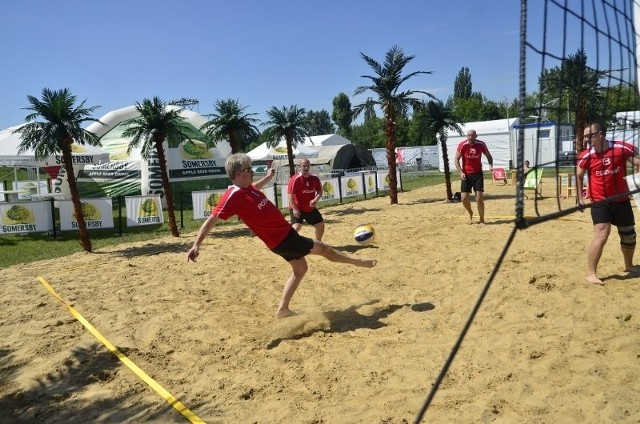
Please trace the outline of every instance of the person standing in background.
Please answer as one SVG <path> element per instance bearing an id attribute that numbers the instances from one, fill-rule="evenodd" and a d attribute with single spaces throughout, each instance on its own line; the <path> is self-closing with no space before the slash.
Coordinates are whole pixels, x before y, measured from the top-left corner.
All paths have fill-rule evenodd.
<path id="1" fill-rule="evenodd" d="M 467 138 L 459 143 L 456 150 L 455 161 L 455 165 L 460 174 L 461 182 L 461 199 L 464 207 L 469 215 L 469 224 L 473 223 L 473 211 L 471 205 L 470 194 L 474 189 L 480 224 L 485 224 L 483 192 L 484 192 L 484 179 L 481 158 L 483 153 L 488 160 L 490 171 L 493 171 L 493 159 L 486 144 L 482 141 L 477 139 L 477 134 L 475 130 L 471 129 L 467 133 Z"/>
<path id="2" fill-rule="evenodd" d="M 320 180 L 316 175 L 310 174 L 311 167 L 309 159 L 300 159 L 299 163 L 300 171 L 290 178 L 287 191 L 289 204 L 291 224 L 296 231 L 300 232 L 303 222 L 306 221 L 315 228 L 315 239 L 322 240 L 325 227 L 323 218 L 316 206 L 323 193 L 322 185 Z"/>

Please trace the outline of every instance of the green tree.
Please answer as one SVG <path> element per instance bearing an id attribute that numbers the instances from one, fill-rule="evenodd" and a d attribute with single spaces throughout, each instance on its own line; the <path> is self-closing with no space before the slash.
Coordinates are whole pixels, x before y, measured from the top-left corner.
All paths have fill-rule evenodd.
<path id="1" fill-rule="evenodd" d="M 352 128 L 350 140 L 355 144 L 359 144 L 367 148 L 380 148 L 385 146 L 384 123 L 382 119 L 373 116 L 368 119 L 365 119 L 363 123 L 355 125 Z"/>
<path id="2" fill-rule="evenodd" d="M 295 175 L 295 169 L 293 153 L 293 149 L 299 144 L 304 142 L 304 138 L 308 136 L 308 131 L 306 127 L 306 112 L 304 108 L 300 108 L 296 105 L 279 109 L 274 106 L 266 112 L 269 120 L 261 125 L 268 127 L 262 132 L 265 138 L 269 147 L 273 147 L 277 146 L 283 137 L 286 142 L 288 161 L 291 176 Z"/>
<path id="3" fill-rule="evenodd" d="M 34 111 L 25 118 L 26 124 L 15 131 L 21 133 L 21 141 L 19 145 L 19 153 L 32 149 L 35 153 L 37 159 L 43 159 L 53 154 L 61 154 L 76 218 L 78 225 L 80 243 L 84 251 L 91 252 L 92 247 L 83 213 L 75 175 L 73 168 L 72 147 L 73 142 L 81 145 L 87 144 L 99 146 L 98 138 L 92 133 L 82 128 L 82 124 L 89 121 L 94 122 L 101 122 L 90 117 L 91 113 L 99 106 L 84 108 L 85 100 L 76 106 L 76 96 L 71 93 L 69 89 L 55 90 L 43 88 L 41 100 L 33 96 L 28 96 L 29 106 L 24 109 Z"/>
<path id="4" fill-rule="evenodd" d="M 473 92 L 472 89 L 472 84 L 471 75 L 468 67 L 462 67 L 455 79 L 454 84 L 454 88 L 453 99 L 467 99 L 471 97 Z"/>
<path id="5" fill-rule="evenodd" d="M 583 149 L 583 140 L 584 128 L 589 121 L 596 121 L 603 120 L 604 96 L 599 80 L 606 75 L 608 71 L 601 71 L 591 68 L 587 64 L 587 56 L 584 49 L 579 49 L 576 53 L 563 60 L 560 66 L 548 70 L 544 70 L 539 80 L 542 98 L 550 101 L 546 103 L 557 101 L 559 109 L 566 105 L 567 109 L 574 117 L 574 127 L 576 131 L 576 149 L 579 154 Z M 539 115 L 543 116 L 544 110 L 541 110 Z"/>
<path id="6" fill-rule="evenodd" d="M 199 128 L 212 140 L 219 140 L 224 139 L 228 141 L 230 145 L 232 154 L 237 153 L 253 140 L 259 136 L 259 131 L 255 125 L 260 121 L 254 117 L 257 113 L 245 113 L 246 106 L 242 106 L 238 99 L 230 99 L 216 100 L 214 104 L 215 112 L 207 116 L 210 120 L 204 124 Z"/>
<path id="7" fill-rule="evenodd" d="M 424 91 L 414 90 L 399 91 L 402 84 L 409 79 L 420 74 L 430 74 L 430 71 L 415 71 L 402 76 L 404 68 L 416 56 L 410 55 L 406 57 L 401 47 L 394 46 L 386 53 L 385 61 L 382 65 L 370 57 L 361 52 L 361 56 L 374 72 L 374 76 L 362 76 L 371 81 L 371 85 L 358 87 L 354 92 L 356 96 L 371 90 L 377 98 L 369 98 L 364 102 L 355 106 L 353 110 L 354 118 L 366 110 L 373 110 L 376 106 L 381 108 L 384 113 L 387 156 L 389 170 L 390 204 L 398 204 L 397 191 L 396 158 L 395 152 L 397 131 L 396 125 L 398 117 L 407 115 L 407 111 L 409 107 L 414 109 L 423 105 L 423 101 L 413 96 L 419 93 L 431 97 L 432 95 Z"/>
<path id="8" fill-rule="evenodd" d="M 441 148 L 443 161 L 447 199 L 450 200 L 453 196 L 451 186 L 451 178 L 448 153 L 447 145 L 446 143 L 449 131 L 454 131 L 462 136 L 463 132 L 457 118 L 454 114 L 451 108 L 445 105 L 439 100 L 427 102 L 423 115 L 425 122 L 424 124 L 432 134 L 437 134 Z"/>
<path id="9" fill-rule="evenodd" d="M 333 100 L 332 105 L 333 103 L 332 120 L 338 128 L 338 133 L 346 138 L 350 139 L 351 135 L 352 116 L 351 105 L 349 98 L 346 94 L 341 92 Z"/>
<path id="10" fill-rule="evenodd" d="M 329 114 L 326 110 L 316 111 L 309 110 L 306 114 L 306 127 L 310 136 L 316 135 L 333 134 L 335 131 L 334 125 L 332 124 L 331 119 Z"/>
<path id="11" fill-rule="evenodd" d="M 195 140 L 203 141 L 209 148 L 215 144 L 204 134 L 188 123 L 179 113 L 184 109 L 169 108 L 158 96 L 151 99 L 144 99 L 142 103 L 136 102 L 136 109 L 139 115 L 122 123 L 125 128 L 122 135 L 126 138 L 131 138 L 128 148 L 128 152 L 137 147 L 142 143 L 141 154 L 144 159 L 149 159 L 155 150 L 160 166 L 163 189 L 166 199 L 170 231 L 174 237 L 178 237 L 179 233 L 175 217 L 173 197 L 169 180 L 166 153 L 164 147 L 165 141 L 169 147 L 178 147 L 182 142 L 191 143 Z"/>

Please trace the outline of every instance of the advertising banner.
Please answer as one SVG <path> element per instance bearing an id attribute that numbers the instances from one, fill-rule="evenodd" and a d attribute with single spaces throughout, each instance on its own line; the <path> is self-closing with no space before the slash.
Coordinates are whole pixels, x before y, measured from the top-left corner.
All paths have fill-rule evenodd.
<path id="1" fill-rule="evenodd" d="M 322 181 L 323 194 L 320 200 L 320 202 L 332 200 L 339 200 L 340 198 L 339 183 L 338 178 L 333 178 L 329 180 Z"/>
<path id="2" fill-rule="evenodd" d="M 364 190 L 362 186 L 362 173 L 350 173 L 352 174 L 347 174 L 341 178 L 342 197 L 350 197 L 364 194 Z"/>
<path id="3" fill-rule="evenodd" d="M 112 198 L 98 198 L 84 199 L 80 198 L 81 205 L 87 229 L 102 228 L 114 228 L 112 205 Z M 60 229 L 64 231 L 67 230 L 74 230 L 78 228 L 78 224 L 73 205 L 72 200 L 59 200 L 58 204 L 60 216 Z"/>
<path id="4" fill-rule="evenodd" d="M 125 201 L 127 221 L 127 226 L 130 227 L 146 225 L 161 224 L 164 222 L 160 195 L 154 195 L 152 196 L 126 196 Z"/>
<path id="5" fill-rule="evenodd" d="M 376 190 L 376 173 L 374 172 L 365 172 L 364 175 L 365 186 L 365 190 L 366 194 L 375 194 Z"/>
<path id="6" fill-rule="evenodd" d="M 208 218 L 213 208 L 218 202 L 225 191 L 225 188 L 220 190 L 196 191 L 192 192 L 193 214 L 193 219 L 204 219 Z"/>
<path id="7" fill-rule="evenodd" d="M 46 232 L 53 229 L 53 225 L 51 213 L 51 203 L 44 201 L 34 202 L 4 203 L 0 205 L 0 234 L 34 233 L 39 232 Z"/>

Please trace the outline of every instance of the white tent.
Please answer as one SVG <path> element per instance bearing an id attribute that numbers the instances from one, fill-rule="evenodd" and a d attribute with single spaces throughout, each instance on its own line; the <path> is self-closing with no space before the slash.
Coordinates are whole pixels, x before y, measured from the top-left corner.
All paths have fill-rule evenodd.
<path id="1" fill-rule="evenodd" d="M 31 150 L 24 151 L 23 153 L 18 153 L 21 137 L 20 133 L 13 132 L 20 128 L 23 124 L 0 131 L 0 166 L 9 167 L 31 167 L 35 168 L 39 167 L 56 166 L 62 165 L 62 160 L 61 155 L 52 155 L 47 158 L 40 160 L 36 160 L 35 153 Z M 72 146 L 74 164 L 82 165 L 91 164 L 99 164 L 109 161 L 109 153 L 102 149 L 88 144 L 81 145 L 74 143 Z"/>
<path id="2" fill-rule="evenodd" d="M 313 158 L 317 156 L 317 149 L 309 148 L 310 147 L 335 146 L 341 146 L 347 144 L 352 144 L 349 140 L 337 134 L 326 134 L 317 136 L 305 137 L 303 142 L 297 145 L 293 152 L 296 158 Z M 260 161 L 287 160 L 288 158 L 286 147 L 286 140 L 282 139 L 276 147 L 269 148 L 265 142 L 246 154 L 255 162 Z"/>
<path id="3" fill-rule="evenodd" d="M 103 147 L 110 155 L 111 162 L 104 166 L 87 167 L 81 177 L 100 183 L 104 187 L 110 187 L 104 191 L 115 192 L 119 188 L 127 191 L 140 190 L 141 194 L 163 194 L 160 167 L 155 151 L 147 161 L 141 157 L 141 145 L 127 152 L 131 139 L 122 135 L 125 129 L 124 122 L 140 115 L 134 105 L 108 112 L 99 119 L 104 125 L 93 123 L 86 128 L 98 136 Z M 166 142 L 164 147 L 170 182 L 221 177 L 225 177 L 224 162 L 231 151 L 228 141 L 218 141 L 215 147 L 208 149 L 203 143 L 195 139 L 190 143 L 183 142 L 177 147 L 169 147 Z M 206 118 L 196 112 L 169 105 L 166 110 L 180 110 L 180 114 L 192 128 L 195 138 L 200 127 L 207 122 Z"/>
<path id="4" fill-rule="evenodd" d="M 28 149 L 19 154 L 19 146 L 22 141 L 21 134 L 15 131 L 26 124 L 23 124 L 0 131 L 0 166 L 14 168 L 14 173 L 13 192 L 19 186 L 17 168 L 31 168 L 35 169 L 35 173 L 34 177 L 36 181 L 40 181 L 40 168 L 45 168 L 51 178 L 57 178 L 59 170 L 63 167 L 62 154 L 55 154 L 43 159 L 36 159 L 35 151 Z M 72 147 L 72 158 L 74 166 L 76 170 L 95 164 L 96 165 L 109 162 L 109 153 L 98 147 L 87 144 L 81 145 L 73 142 Z M 42 189 L 47 190 L 40 185 L 45 183 L 35 182 L 36 194 L 42 194 Z"/>
<path id="5" fill-rule="evenodd" d="M 447 151 L 449 158 L 449 170 L 455 170 L 455 157 L 457 146 L 461 141 L 467 138 L 466 134 L 468 130 L 474 129 L 477 133 L 478 139 L 486 143 L 494 161 L 494 167 L 509 168 L 511 157 L 511 144 L 514 143 L 512 131 L 513 126 L 517 124 L 518 118 L 512 118 L 506 119 L 459 124 L 464 135 L 461 136 L 455 132 L 449 132 L 447 140 Z M 439 167 L 440 171 L 444 171 L 444 165 L 441 148 L 439 150 Z M 482 161 L 485 169 L 488 169 L 488 164 L 483 154 Z"/>

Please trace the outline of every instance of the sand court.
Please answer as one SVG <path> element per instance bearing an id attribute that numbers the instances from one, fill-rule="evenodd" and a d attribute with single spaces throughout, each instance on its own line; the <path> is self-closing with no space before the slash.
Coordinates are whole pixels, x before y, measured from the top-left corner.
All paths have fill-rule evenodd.
<path id="1" fill-rule="evenodd" d="M 374 269 L 345 266 L 309 256 L 309 271 L 290 303 L 298 315 L 277 321 L 272 317 L 290 268 L 241 225 L 218 226 L 206 240 L 197 263 L 185 263 L 195 233 L 118 246 L 0 270 L 2 317 L 0 324 L 0 422 L 68 422 L 179 423 L 188 421 L 108 350 L 37 281 L 39 275 L 126 356 L 204 422 L 412 423 L 450 352 L 514 227 L 514 187 L 485 185 L 486 225 L 470 225 L 461 203 L 444 203 L 445 186 L 428 187 L 399 194 L 399 205 L 390 205 L 387 196 L 321 210 L 327 223 L 324 240 L 355 255 L 379 260 Z M 612 232 L 598 269 L 606 285 L 600 288 L 585 283 L 586 248 L 593 235 L 589 212 L 573 214 L 517 232 L 484 302 L 424 420 L 428 422 L 637 422 L 640 418 L 640 322 L 638 313 L 640 278 L 623 273 L 617 235 Z M 365 222 L 374 225 L 377 240 L 370 246 L 358 246 L 352 239 L 353 228 Z M 542 198 L 539 210 L 556 211 L 558 201 L 570 208 L 575 199 Z M 528 199 L 525 214 L 535 216 L 534 201 Z M 301 233 L 311 236 L 314 228 L 304 225 Z"/>

